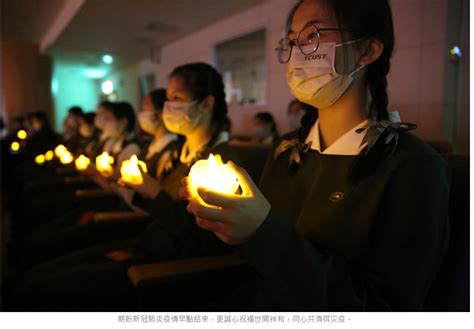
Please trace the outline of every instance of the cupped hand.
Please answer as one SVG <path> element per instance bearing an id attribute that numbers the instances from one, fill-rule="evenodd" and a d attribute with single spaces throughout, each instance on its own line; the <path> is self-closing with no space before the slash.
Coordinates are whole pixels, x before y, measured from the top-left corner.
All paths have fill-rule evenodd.
<path id="1" fill-rule="evenodd" d="M 189 186 L 189 179 L 183 179 L 181 183 L 182 185 L 178 193 L 181 198 L 189 200 L 187 211 L 195 216 L 197 225 L 204 229 L 214 232 L 219 239 L 228 244 L 233 245 L 238 245 L 246 242 L 258 229 L 267 217 L 271 207 L 267 200 L 260 191 L 245 169 L 237 166 L 233 163 L 229 161 L 229 166 L 233 170 L 239 181 L 242 191 L 242 195 L 230 195 L 214 192 L 200 187 L 197 192 L 204 203 L 197 198 L 192 196 Z"/>
<path id="2" fill-rule="evenodd" d="M 144 172 L 141 166 L 138 166 L 139 171 L 140 170 L 143 180 L 142 184 L 135 184 L 124 181 L 121 177 L 119 180 L 119 185 L 126 187 L 140 194 L 146 198 L 150 199 L 154 199 L 161 191 L 161 186 L 158 180 L 148 174 L 148 173 Z"/>

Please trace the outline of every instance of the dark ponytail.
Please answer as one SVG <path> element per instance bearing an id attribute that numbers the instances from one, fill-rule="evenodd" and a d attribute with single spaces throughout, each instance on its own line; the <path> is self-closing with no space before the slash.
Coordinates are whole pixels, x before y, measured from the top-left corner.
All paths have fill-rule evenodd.
<path id="1" fill-rule="evenodd" d="M 207 97 L 211 95 L 214 97 L 214 106 L 212 110 L 211 125 L 212 133 L 212 137 L 208 145 L 211 146 L 216 142 L 220 133 L 229 129 L 230 125 L 230 121 L 227 115 L 228 111 L 223 80 L 221 74 L 214 68 L 208 64 L 204 63 L 191 63 L 175 68 L 171 74 L 170 77 L 178 76 L 182 78 L 185 84 L 186 88 L 191 94 L 193 96 L 193 100 L 202 101 Z"/>

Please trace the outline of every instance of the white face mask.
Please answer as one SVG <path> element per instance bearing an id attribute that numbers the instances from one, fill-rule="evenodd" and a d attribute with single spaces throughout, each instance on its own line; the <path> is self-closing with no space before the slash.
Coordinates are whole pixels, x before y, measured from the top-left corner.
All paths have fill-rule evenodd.
<path id="1" fill-rule="evenodd" d="M 267 138 L 272 134 L 270 125 L 260 125 L 262 126 L 257 126 L 252 128 L 252 134 L 255 140 L 261 141 Z"/>
<path id="2" fill-rule="evenodd" d="M 138 115 L 138 122 L 141 129 L 145 132 L 153 136 L 160 127 L 160 122 L 157 117 L 158 114 L 155 112 L 145 111 L 147 112 L 140 112 Z"/>
<path id="3" fill-rule="evenodd" d="M 163 114 L 163 120 L 164 124 L 168 130 L 174 133 L 181 135 L 185 135 L 193 131 L 200 121 L 203 112 L 195 113 L 198 111 L 191 111 L 193 107 L 196 102 L 172 102 L 168 101 L 164 103 Z"/>
<path id="4" fill-rule="evenodd" d="M 304 55 L 298 47 L 294 47 L 292 56 L 290 60 L 287 75 L 287 79 L 291 92 L 299 101 L 313 106 L 319 109 L 325 109 L 335 104 L 351 85 L 355 74 L 365 67 L 365 65 L 361 65 L 348 74 L 341 74 L 336 71 L 336 47 L 352 44 L 362 39 L 358 39 L 344 44 L 337 45 L 333 42 L 329 43 L 321 43 L 318 50 L 314 54 L 308 55 Z"/>

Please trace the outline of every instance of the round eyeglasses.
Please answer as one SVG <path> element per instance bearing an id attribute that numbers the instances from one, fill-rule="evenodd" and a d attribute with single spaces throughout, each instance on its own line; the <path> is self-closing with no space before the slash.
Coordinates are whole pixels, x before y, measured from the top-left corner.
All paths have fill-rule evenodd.
<path id="1" fill-rule="evenodd" d="M 287 37 L 279 40 L 276 48 L 275 48 L 279 62 L 283 64 L 288 63 L 291 57 L 293 48 L 296 44 L 304 55 L 310 55 L 316 52 L 319 48 L 321 32 L 326 31 L 349 31 L 348 29 L 334 28 L 319 28 L 315 25 L 309 25 L 299 32 L 297 39 L 291 39 Z"/>

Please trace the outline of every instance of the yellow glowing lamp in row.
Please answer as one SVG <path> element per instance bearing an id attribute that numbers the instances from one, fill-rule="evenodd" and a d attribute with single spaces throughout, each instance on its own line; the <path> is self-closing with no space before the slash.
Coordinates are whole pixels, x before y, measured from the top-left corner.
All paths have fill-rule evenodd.
<path id="1" fill-rule="evenodd" d="M 143 183 L 143 178 L 140 171 L 138 166 L 140 166 L 145 173 L 147 172 L 147 168 L 145 163 L 143 161 L 139 161 L 136 155 L 133 155 L 130 160 L 126 160 L 122 163 L 120 171 L 123 181 L 131 184 L 140 185 Z"/>
<path id="2" fill-rule="evenodd" d="M 73 162 L 74 161 L 74 157 L 73 156 L 70 152 L 66 151 L 60 156 L 60 162 L 63 164 L 69 164 Z"/>
<path id="3" fill-rule="evenodd" d="M 44 164 L 45 160 L 45 156 L 41 154 L 39 156 L 38 154 L 35 158 L 35 163 L 39 165 L 40 165 Z"/>
<path id="4" fill-rule="evenodd" d="M 17 137 L 22 140 L 25 140 L 27 137 L 27 132 L 24 130 L 19 130 L 17 133 Z"/>
<path id="5" fill-rule="evenodd" d="M 96 166 L 98 171 L 105 176 L 111 176 L 113 172 L 113 168 L 112 166 L 114 162 L 114 159 L 106 152 L 104 152 L 96 158 Z"/>
<path id="6" fill-rule="evenodd" d="M 220 155 L 214 156 L 212 153 L 207 160 L 201 160 L 195 163 L 192 167 L 189 174 L 190 187 L 192 195 L 199 198 L 202 201 L 198 196 L 197 191 L 199 187 L 203 187 L 209 190 L 226 194 L 235 194 L 239 187 L 238 178 L 230 167 L 222 162 Z"/>
<path id="7" fill-rule="evenodd" d="M 17 142 L 12 142 L 11 145 L 11 150 L 15 152 L 19 151 L 20 148 L 20 144 Z"/>
<path id="8" fill-rule="evenodd" d="M 61 158 L 62 155 L 66 152 L 67 152 L 67 148 L 63 145 L 61 145 L 63 144 L 59 145 L 55 148 L 54 152 L 56 156 L 56 157 Z"/>
<path id="9" fill-rule="evenodd" d="M 49 161 L 53 160 L 54 156 L 54 152 L 51 150 L 49 151 L 47 151 L 44 156 L 45 156 L 45 160 L 48 161 Z"/>
<path id="10" fill-rule="evenodd" d="M 77 170 L 82 171 L 86 170 L 90 164 L 90 159 L 84 155 L 80 155 L 75 161 L 75 165 Z"/>

